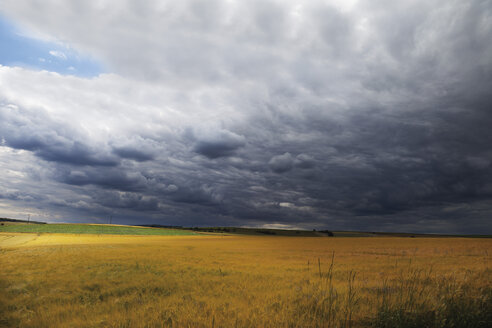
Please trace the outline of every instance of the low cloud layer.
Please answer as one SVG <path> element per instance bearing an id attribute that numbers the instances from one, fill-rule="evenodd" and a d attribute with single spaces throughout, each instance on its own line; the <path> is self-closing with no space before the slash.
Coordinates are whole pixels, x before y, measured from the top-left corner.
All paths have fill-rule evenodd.
<path id="1" fill-rule="evenodd" d="M 490 222 L 492 211 L 492 112 L 492 44 L 492 6 L 485 1 L 378 1 L 374 2 L 266 1 L 178 1 L 114 2 L 45 1 L 1 1 L 0 12 L 38 37 L 66 43 L 81 53 L 88 53 L 106 66 L 107 73 L 89 79 L 18 67 L 0 66 L 0 216 L 23 217 L 30 213 L 39 220 L 104 222 L 113 215 L 113 222 L 141 224 L 264 226 L 273 225 L 307 228 L 462 233 L 492 233 Z"/>

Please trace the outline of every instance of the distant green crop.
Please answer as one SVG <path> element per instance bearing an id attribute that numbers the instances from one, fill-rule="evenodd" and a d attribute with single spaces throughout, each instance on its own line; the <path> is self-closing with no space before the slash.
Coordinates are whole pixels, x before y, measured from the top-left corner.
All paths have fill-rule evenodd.
<path id="1" fill-rule="evenodd" d="M 117 226 L 96 225 L 74 224 L 16 224 L 14 225 L 8 225 L 0 226 L 0 232 L 20 232 L 43 233 L 60 233 L 83 234 L 103 234 L 126 235 L 191 235 L 195 234 L 194 232 L 174 229 L 156 228 L 148 228 Z"/>

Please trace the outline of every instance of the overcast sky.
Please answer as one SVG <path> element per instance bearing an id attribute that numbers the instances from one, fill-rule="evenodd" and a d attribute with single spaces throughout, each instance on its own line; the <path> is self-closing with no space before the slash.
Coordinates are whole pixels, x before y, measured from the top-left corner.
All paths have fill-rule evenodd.
<path id="1" fill-rule="evenodd" d="M 466 233 L 492 233 L 492 0 L 380 1 L 202 0 L 156 1 L 1 0 L 0 13 L 0 216 L 54 222 L 107 222 L 111 215 L 115 223 L 199 226 L 256 226 L 316 229 Z"/>

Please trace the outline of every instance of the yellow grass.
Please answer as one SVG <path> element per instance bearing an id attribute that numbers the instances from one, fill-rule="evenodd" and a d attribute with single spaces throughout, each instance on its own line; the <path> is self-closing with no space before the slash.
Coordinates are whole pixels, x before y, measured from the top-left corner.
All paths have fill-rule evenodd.
<path id="1" fill-rule="evenodd" d="M 490 255 L 492 251 L 492 239 L 437 238 L 335 238 L 220 236 L 136 236 L 37 234 L 0 233 L 0 326 L 25 327 L 287 327 L 370 326 L 383 306 L 405 300 L 432 307 L 439 301 L 445 288 L 465 290 L 472 296 L 481 297 L 478 292 L 490 285 Z M 404 294 L 412 291 L 410 283 L 415 283 L 417 295 Z"/>

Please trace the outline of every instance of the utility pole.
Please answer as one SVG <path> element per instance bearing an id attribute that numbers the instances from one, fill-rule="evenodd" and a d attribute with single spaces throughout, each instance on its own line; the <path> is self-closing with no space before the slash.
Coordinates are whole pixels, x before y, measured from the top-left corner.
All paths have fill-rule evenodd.
<path id="1" fill-rule="evenodd" d="M 112 224 L 112 215 L 110 215 L 110 224 Z"/>
<path id="2" fill-rule="evenodd" d="M 30 214 L 28 214 L 28 220 L 27 220 L 29 224 L 30 220 Z"/>

